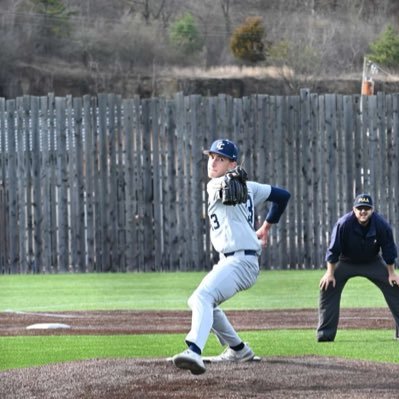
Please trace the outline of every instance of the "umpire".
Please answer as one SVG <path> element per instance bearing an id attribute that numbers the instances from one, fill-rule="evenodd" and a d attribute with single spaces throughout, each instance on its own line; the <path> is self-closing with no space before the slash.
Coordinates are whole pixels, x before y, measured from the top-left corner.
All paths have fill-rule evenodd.
<path id="1" fill-rule="evenodd" d="M 350 278 L 358 276 L 365 277 L 375 284 L 382 292 L 398 327 L 399 325 L 399 277 L 395 272 L 395 260 L 397 256 L 397 249 L 395 244 L 391 227 L 385 219 L 375 211 L 372 197 L 366 193 L 356 196 L 352 211 L 341 217 L 336 223 L 332 231 L 330 244 L 326 254 L 327 270 L 320 281 L 319 320 L 317 331 L 317 342 L 334 341 L 338 326 L 341 294 L 346 283 Z"/>

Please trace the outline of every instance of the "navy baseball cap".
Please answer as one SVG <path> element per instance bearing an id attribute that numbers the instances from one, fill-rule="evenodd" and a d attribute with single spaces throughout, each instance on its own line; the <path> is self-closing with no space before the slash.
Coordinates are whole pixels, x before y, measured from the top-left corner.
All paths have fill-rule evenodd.
<path id="1" fill-rule="evenodd" d="M 227 158 L 228 158 L 233 161 L 237 161 L 239 156 L 239 150 L 236 144 L 233 142 L 227 139 L 220 139 L 213 142 L 209 150 L 206 150 L 202 152 L 207 155 L 211 153 L 213 153 L 218 154 Z"/>
<path id="2" fill-rule="evenodd" d="M 359 194 L 355 199 L 353 206 L 355 207 L 364 206 L 368 207 L 373 208 L 373 202 L 372 197 L 368 194 Z"/>

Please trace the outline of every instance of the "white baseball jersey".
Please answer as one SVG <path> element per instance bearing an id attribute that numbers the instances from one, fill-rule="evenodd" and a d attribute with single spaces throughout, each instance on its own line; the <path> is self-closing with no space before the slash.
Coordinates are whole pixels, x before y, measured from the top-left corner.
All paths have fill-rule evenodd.
<path id="1" fill-rule="evenodd" d="M 248 199 L 246 203 L 233 206 L 227 206 L 223 204 L 220 198 L 220 191 L 224 177 L 211 179 L 208 183 L 207 190 L 209 198 L 208 209 L 208 215 L 210 220 L 211 232 L 211 241 L 216 251 L 220 253 L 228 253 L 243 250 L 254 250 L 261 254 L 261 245 L 256 235 L 255 228 L 255 207 L 267 200 L 271 192 L 271 186 L 267 184 L 262 184 L 251 181 L 247 181 L 248 195 Z"/>

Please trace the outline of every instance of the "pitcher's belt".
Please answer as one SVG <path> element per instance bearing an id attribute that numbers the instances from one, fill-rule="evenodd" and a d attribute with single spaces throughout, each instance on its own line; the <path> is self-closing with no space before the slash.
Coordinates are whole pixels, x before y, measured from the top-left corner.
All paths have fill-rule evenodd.
<path id="1" fill-rule="evenodd" d="M 238 254 L 243 252 L 245 254 L 243 255 L 257 256 L 257 251 L 253 250 L 243 250 L 239 251 L 238 251 L 226 253 L 223 255 L 226 257 L 233 256 L 234 254 Z"/>

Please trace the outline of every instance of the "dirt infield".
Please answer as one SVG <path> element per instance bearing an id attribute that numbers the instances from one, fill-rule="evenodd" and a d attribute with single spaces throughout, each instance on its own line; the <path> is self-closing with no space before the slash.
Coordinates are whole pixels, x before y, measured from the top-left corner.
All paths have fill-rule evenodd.
<path id="1" fill-rule="evenodd" d="M 187 332 L 190 327 L 191 315 L 189 311 L 97 311 L 87 312 L 40 313 L 5 312 L 0 313 L 0 336 L 19 335 L 35 335 L 94 334 L 98 335 L 111 334 L 177 333 Z M 315 329 L 317 322 L 317 310 L 311 309 L 299 309 L 295 310 L 278 310 L 266 311 L 262 310 L 240 311 L 226 311 L 227 315 L 237 330 L 288 329 L 308 328 Z M 340 328 L 394 328 L 394 323 L 391 314 L 387 308 L 376 308 L 370 309 L 361 308 L 357 309 L 341 309 L 340 322 Z M 27 326 L 39 323 L 63 323 L 72 327 L 66 330 L 26 330 Z"/>
<path id="2" fill-rule="evenodd" d="M 258 362 L 235 364 L 208 364 L 205 375 L 193 376 L 188 372 L 177 369 L 164 359 L 116 359 L 80 361 L 0 372 L 0 398 L 5 399 L 59 399 L 69 398 L 78 399 L 177 398 L 182 399 L 207 398 L 311 398 L 397 398 L 399 365 L 375 363 L 309 356 L 292 358 L 265 358 Z M 190 312 L 155 312 L 119 311 L 111 312 L 16 313 L 8 312 L 0 313 L 0 336 L 26 335 L 93 334 L 130 334 L 186 332 L 190 324 Z M 316 328 L 317 314 L 315 310 L 302 309 L 287 311 L 227 311 L 228 316 L 238 330 L 294 328 Z M 394 328 L 392 317 L 387 309 L 342 309 L 339 328 Z M 27 326 L 36 323 L 64 323 L 70 325 L 70 329 L 54 330 L 26 330 Z"/>

